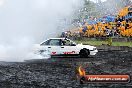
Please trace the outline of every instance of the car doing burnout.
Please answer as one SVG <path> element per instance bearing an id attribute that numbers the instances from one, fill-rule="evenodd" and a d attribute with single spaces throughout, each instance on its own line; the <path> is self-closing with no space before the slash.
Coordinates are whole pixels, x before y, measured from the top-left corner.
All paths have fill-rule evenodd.
<path id="1" fill-rule="evenodd" d="M 45 41 L 40 44 L 36 44 L 35 49 L 35 51 L 42 53 L 48 51 L 50 55 L 80 55 L 80 57 L 88 57 L 90 55 L 96 55 L 96 54 L 98 51 L 96 47 L 89 45 L 76 44 L 76 43 L 69 39 L 65 38 L 51 38 Z"/>

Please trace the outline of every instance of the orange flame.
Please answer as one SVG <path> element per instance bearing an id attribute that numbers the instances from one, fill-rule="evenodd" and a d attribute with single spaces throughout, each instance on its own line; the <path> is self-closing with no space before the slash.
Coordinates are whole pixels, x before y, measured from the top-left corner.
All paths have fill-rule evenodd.
<path id="1" fill-rule="evenodd" d="M 81 76 L 85 76 L 86 74 L 85 70 L 81 67 L 83 66 L 80 66 L 78 70 L 79 72 L 80 77 Z"/>

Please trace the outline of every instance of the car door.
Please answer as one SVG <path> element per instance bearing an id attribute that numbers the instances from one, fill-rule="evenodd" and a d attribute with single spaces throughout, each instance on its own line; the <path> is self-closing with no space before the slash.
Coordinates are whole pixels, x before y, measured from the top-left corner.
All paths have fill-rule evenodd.
<path id="1" fill-rule="evenodd" d="M 50 39 L 41 44 L 42 48 L 41 46 L 41 50 L 48 50 L 46 51 L 50 52 L 51 55 L 55 55 L 60 54 L 60 39 Z"/>
<path id="2" fill-rule="evenodd" d="M 61 48 L 60 50 L 61 54 L 77 54 L 77 48 L 76 44 L 75 44 L 70 40 L 64 39 L 66 40 L 62 40 L 63 45 L 62 43 Z"/>

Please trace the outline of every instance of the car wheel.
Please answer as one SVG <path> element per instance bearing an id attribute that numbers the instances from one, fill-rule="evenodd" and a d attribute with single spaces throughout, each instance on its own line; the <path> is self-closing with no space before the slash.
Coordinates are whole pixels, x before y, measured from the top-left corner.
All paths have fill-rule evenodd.
<path id="1" fill-rule="evenodd" d="M 82 51 L 81 49 L 79 54 L 81 58 L 87 58 L 90 53 L 90 51 L 86 49 L 82 49 Z"/>

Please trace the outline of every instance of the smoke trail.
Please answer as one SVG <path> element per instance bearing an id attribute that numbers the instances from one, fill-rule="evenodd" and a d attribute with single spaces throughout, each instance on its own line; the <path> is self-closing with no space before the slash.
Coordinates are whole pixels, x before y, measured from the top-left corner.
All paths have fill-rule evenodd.
<path id="1" fill-rule="evenodd" d="M 80 0 L 0 0 L 0 61 L 22 61 L 26 54 L 31 50 L 31 47 L 34 43 L 38 43 L 42 41 L 47 38 L 51 37 L 55 37 L 59 31 L 57 28 L 57 27 L 59 23 L 58 19 L 69 19 L 73 12 L 81 6 L 80 2 L 83 2 Z"/>

